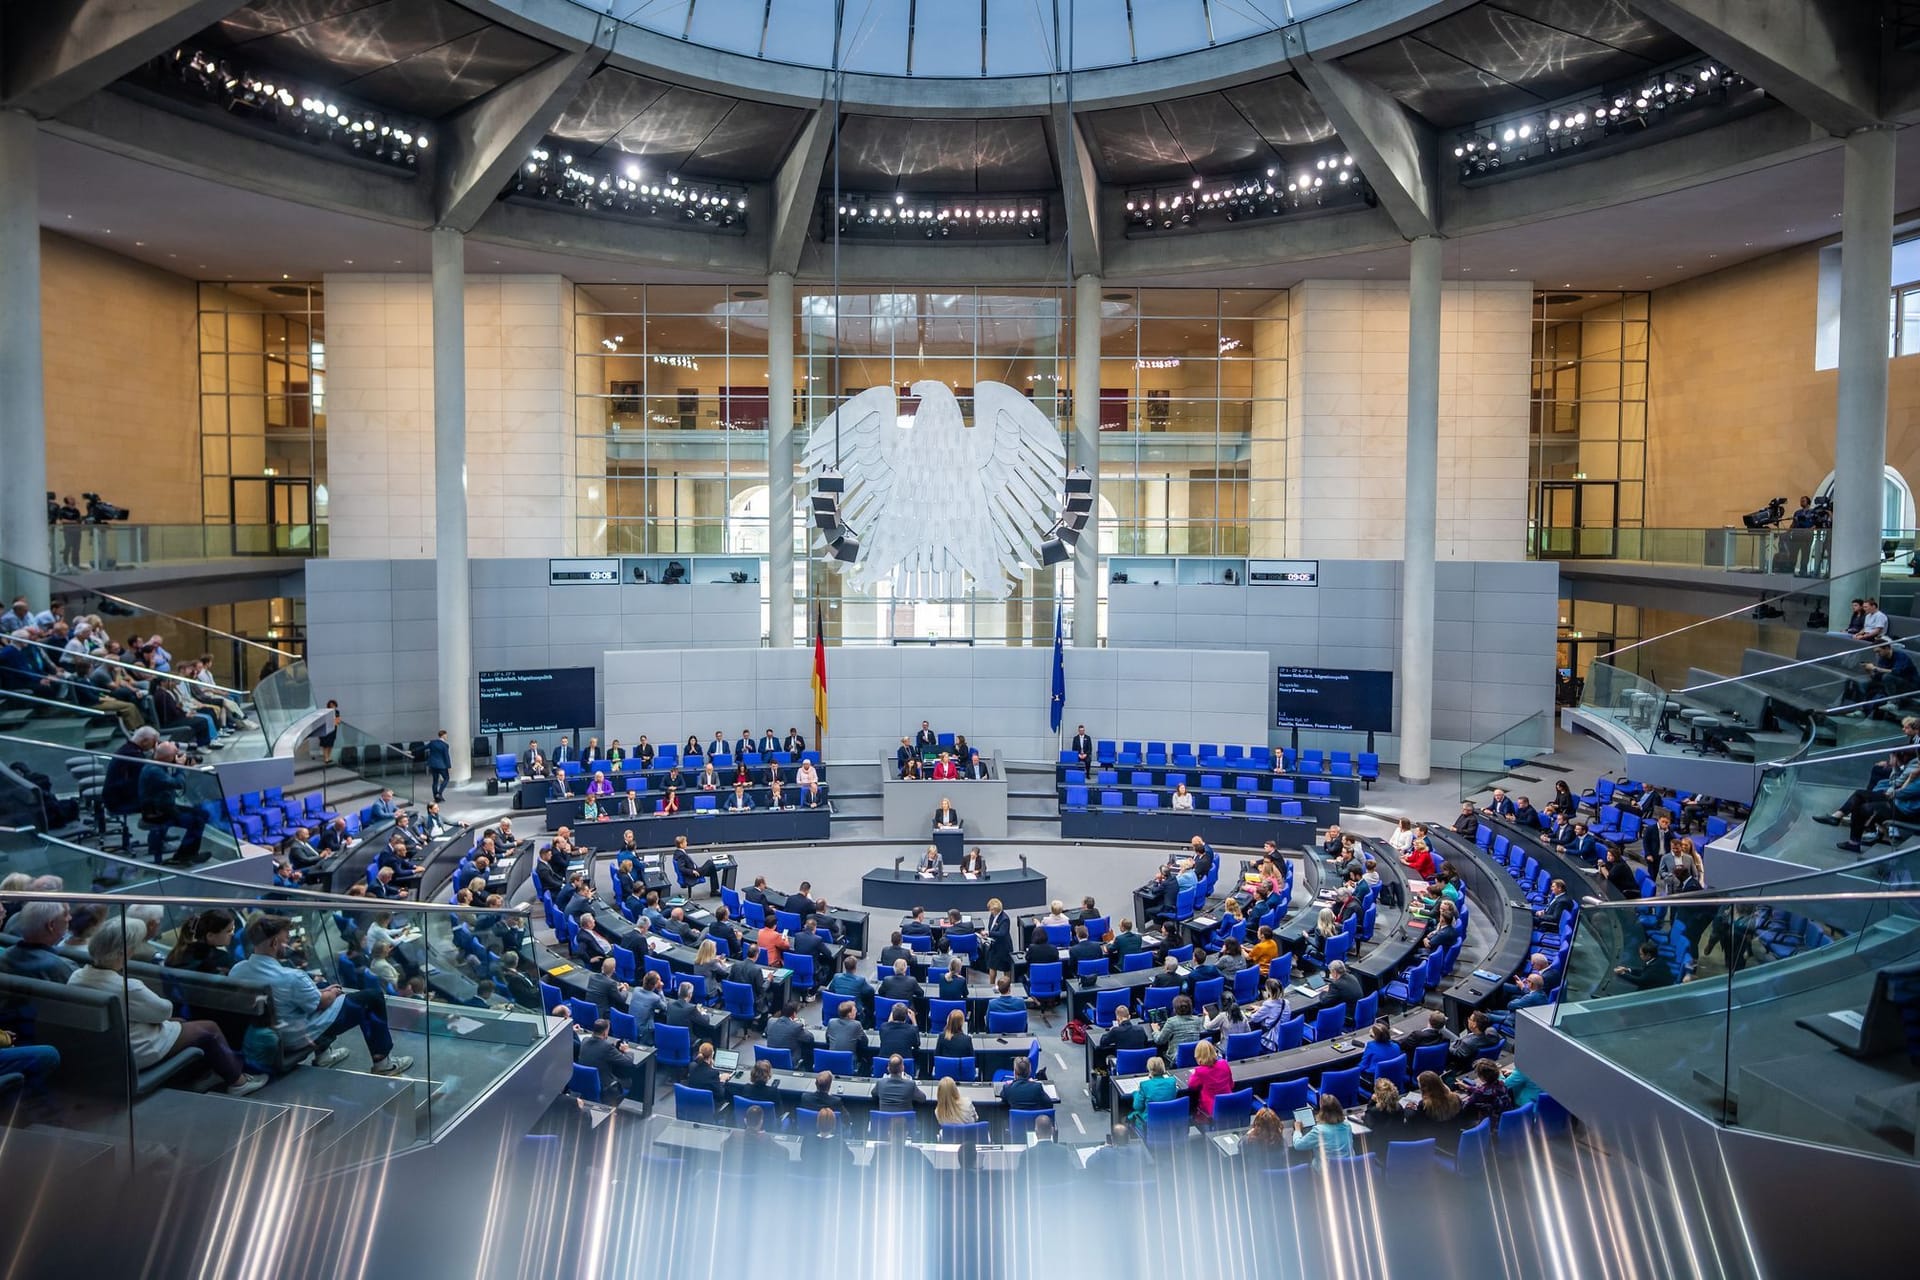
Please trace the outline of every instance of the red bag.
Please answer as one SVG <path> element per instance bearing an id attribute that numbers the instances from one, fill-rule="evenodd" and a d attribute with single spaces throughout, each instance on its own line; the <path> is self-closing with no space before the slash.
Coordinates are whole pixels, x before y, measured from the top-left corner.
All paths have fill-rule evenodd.
<path id="1" fill-rule="evenodd" d="M 1086 1045 L 1088 1038 L 1088 1024 L 1078 1018 L 1066 1022 L 1061 1034 L 1062 1039 L 1078 1045 Z"/>

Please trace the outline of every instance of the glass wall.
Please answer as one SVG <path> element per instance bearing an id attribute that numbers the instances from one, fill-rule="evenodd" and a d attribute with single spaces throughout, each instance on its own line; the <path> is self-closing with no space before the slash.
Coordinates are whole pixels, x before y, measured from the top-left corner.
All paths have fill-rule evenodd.
<path id="1" fill-rule="evenodd" d="M 202 283 L 199 288 L 199 347 L 202 450 L 200 464 L 205 522 L 267 529 L 264 547 L 270 550 L 311 549 L 326 512 L 325 359 L 322 290 L 316 282 Z"/>
<path id="2" fill-rule="evenodd" d="M 1530 435 L 1530 514 L 1534 554 L 1545 557 L 1618 555 L 1614 530 L 1640 527 L 1643 523 L 1646 443 L 1649 295 L 1645 293 L 1555 292 L 1535 294 Z"/>
<path id="3" fill-rule="evenodd" d="M 749 286 L 585 286 L 576 297 L 578 543 L 583 554 L 764 554 L 767 543 L 767 305 L 763 290 Z M 1104 294 L 1100 397 L 1101 554 L 1281 554 L 1286 460 L 1287 294 L 1276 290 L 1125 290 Z M 848 398 L 872 387 L 893 387 L 905 418 L 913 413 L 912 383 L 944 381 L 971 418 L 974 386 L 992 380 L 1020 390 L 1053 421 L 1072 457 L 1072 297 L 1060 288 L 939 288 L 876 291 L 853 287 L 797 294 L 795 324 L 796 465 L 804 456 L 811 427 Z M 1056 603 L 1071 596 L 1071 568 L 1028 570 L 1009 593 L 980 589 L 960 572 L 888 576 L 863 590 L 850 590 L 804 523 L 796 522 L 796 629 L 804 637 L 818 601 L 829 633 L 846 643 L 964 638 L 987 643 L 1050 643 Z M 796 493 L 804 510 L 805 477 L 796 477 Z"/>

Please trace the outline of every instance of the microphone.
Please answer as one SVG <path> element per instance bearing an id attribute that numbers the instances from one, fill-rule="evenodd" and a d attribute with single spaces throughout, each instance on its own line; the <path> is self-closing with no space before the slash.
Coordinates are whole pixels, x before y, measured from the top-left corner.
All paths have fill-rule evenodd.
<path id="1" fill-rule="evenodd" d="M 1027 855 L 1023 854 L 1018 855 L 1023 871 L 1029 870 Z"/>
<path id="2" fill-rule="evenodd" d="M 896 873 L 901 869 L 904 862 L 904 855 L 894 857 L 894 869 Z"/>

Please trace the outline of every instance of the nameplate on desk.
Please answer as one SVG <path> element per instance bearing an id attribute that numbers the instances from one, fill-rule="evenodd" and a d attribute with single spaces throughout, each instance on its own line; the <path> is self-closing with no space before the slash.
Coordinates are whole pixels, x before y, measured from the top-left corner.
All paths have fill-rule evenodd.
<path id="1" fill-rule="evenodd" d="M 547 977 L 560 977 L 575 970 L 575 966 L 569 963 L 560 965 L 545 971 Z"/>
<path id="2" fill-rule="evenodd" d="M 1495 983 L 1502 981 L 1502 975 L 1482 969 L 1475 969 L 1472 976 L 1479 978 L 1486 982 Z"/>
<path id="3" fill-rule="evenodd" d="M 1189 923 L 1191 927 L 1202 929 L 1212 929 L 1218 922 L 1214 917 L 1196 915 L 1190 918 Z"/>

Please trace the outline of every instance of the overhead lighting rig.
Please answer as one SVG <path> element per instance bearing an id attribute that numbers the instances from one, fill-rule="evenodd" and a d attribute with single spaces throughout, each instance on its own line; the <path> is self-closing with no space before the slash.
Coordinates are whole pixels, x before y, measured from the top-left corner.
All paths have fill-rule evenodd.
<path id="1" fill-rule="evenodd" d="M 750 195 L 745 187 L 667 174 L 652 174 L 637 160 L 630 158 L 616 162 L 611 169 L 588 168 L 569 152 L 545 146 L 533 150 L 514 176 L 503 196 L 531 202 L 563 204 L 582 211 L 657 223 L 678 228 L 728 234 L 745 234 Z"/>
<path id="2" fill-rule="evenodd" d="M 219 54 L 182 45 L 155 62 L 157 88 L 170 96 L 183 93 L 274 132 L 346 152 L 353 156 L 404 171 L 417 170 L 422 156 L 429 150 L 430 140 L 416 121 L 354 104 L 328 91 L 301 85 L 274 73 L 238 67 Z"/>
<path id="3" fill-rule="evenodd" d="M 1552 106 L 1477 124 L 1455 136 L 1451 151 L 1461 179 L 1474 180 L 1563 160 L 1598 149 L 1613 150 L 1660 130 L 1711 123 L 1711 112 L 1757 106 L 1765 97 L 1751 81 L 1708 58 L 1697 57 L 1635 79 L 1574 95 Z"/>
<path id="4" fill-rule="evenodd" d="M 1127 231 L 1130 236 L 1176 231 L 1182 228 L 1216 228 L 1232 223 L 1290 217 L 1377 204 L 1376 197 L 1348 153 L 1334 152 L 1315 159 L 1222 178 L 1195 178 L 1183 186 L 1166 185 L 1131 189 L 1126 194 Z"/>
<path id="5" fill-rule="evenodd" d="M 822 227 L 836 229 L 845 237 L 908 241 L 913 240 L 1011 241 L 1025 239 L 1045 240 L 1048 235 L 1048 199 L 1045 195 L 947 196 L 916 196 L 902 192 L 884 193 L 842 193 L 837 200 L 829 194 L 821 198 Z"/>

